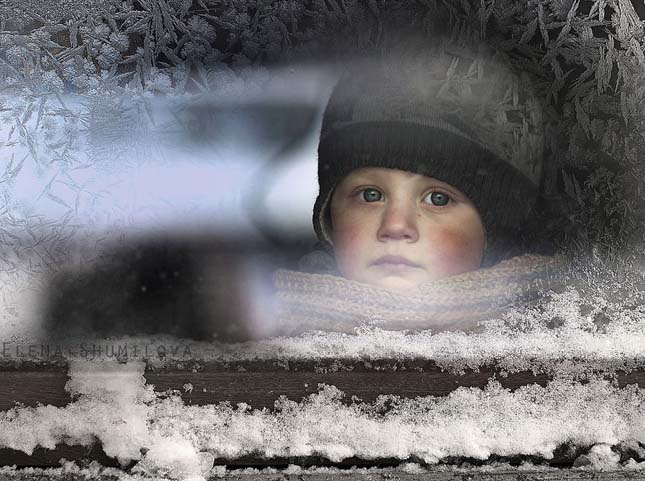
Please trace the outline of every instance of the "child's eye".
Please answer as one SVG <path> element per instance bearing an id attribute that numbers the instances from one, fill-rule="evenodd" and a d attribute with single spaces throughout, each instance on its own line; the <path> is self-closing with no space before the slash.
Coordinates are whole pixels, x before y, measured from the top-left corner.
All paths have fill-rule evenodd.
<path id="1" fill-rule="evenodd" d="M 374 188 L 367 188 L 363 190 L 362 191 L 362 198 L 367 202 L 377 202 L 383 199 L 383 194 L 378 190 Z"/>
<path id="2" fill-rule="evenodd" d="M 444 206 L 448 204 L 451 198 L 446 194 L 438 191 L 433 191 L 424 197 L 424 202 L 429 203 L 436 206 Z"/>

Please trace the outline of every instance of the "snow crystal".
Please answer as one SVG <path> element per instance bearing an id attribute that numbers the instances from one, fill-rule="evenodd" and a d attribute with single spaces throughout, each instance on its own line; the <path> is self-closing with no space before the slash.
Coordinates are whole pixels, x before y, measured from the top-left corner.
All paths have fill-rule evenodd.
<path id="1" fill-rule="evenodd" d="M 421 474 L 426 472 L 428 471 L 417 463 L 405 463 L 400 466 L 401 470 L 407 473 L 416 474 Z"/>
<path id="2" fill-rule="evenodd" d="M 198 430 L 197 444 L 221 457 L 232 457 L 253 453 L 266 457 L 322 455 L 335 462 L 354 456 L 369 459 L 388 457 L 404 459 L 414 455 L 429 463 L 434 463 L 448 456 L 461 456 L 485 459 L 492 454 L 506 455 L 521 454 L 552 457 L 554 449 L 562 443 L 570 442 L 586 446 L 598 443 L 614 444 L 621 439 L 642 438 L 644 433 L 632 427 L 642 425 L 642 393 L 635 389 L 623 391 L 613 389 L 606 383 L 598 381 L 587 385 L 554 382 L 546 388 L 530 386 L 511 393 L 493 382 L 485 390 L 460 388 L 445 399 L 429 398 L 406 400 L 391 398 L 395 407 L 381 418 L 375 414 L 373 405 L 355 404 L 346 407 L 341 401 L 342 393 L 332 387 L 327 387 L 300 404 L 285 400 L 279 402 L 274 413 L 263 411 L 236 410 L 226 405 L 202 407 L 184 407 L 179 404 L 167 403 L 159 405 L 156 428 L 169 433 L 191 424 L 197 427 L 206 422 L 217 429 Z"/>
<path id="3" fill-rule="evenodd" d="M 176 434 L 158 440 L 146 453 L 141 461 L 133 468 L 133 472 L 140 472 L 150 475 L 158 475 L 167 476 L 173 479 L 181 479 L 185 481 L 195 481 L 204 479 L 203 474 L 207 473 L 213 466 L 214 456 L 209 452 L 197 452 L 192 444 L 185 438 Z"/>
<path id="4" fill-rule="evenodd" d="M 620 455 L 611 449 L 611 445 L 604 443 L 599 443 L 592 447 L 588 454 L 581 456 L 574 461 L 574 466 L 579 467 L 587 467 L 588 469 L 599 470 L 608 470 L 615 469 L 618 464 L 620 459 Z"/>
<path id="5" fill-rule="evenodd" d="M 106 362 L 89 363 L 77 362 L 70 365 L 70 380 L 65 388 L 78 398 L 66 407 L 60 408 L 49 405 L 33 407 L 15 407 L 0 414 L 0 445 L 31 454 L 38 445 L 53 450 L 56 444 L 64 442 L 88 446 L 93 444 L 97 438 L 101 440 L 105 453 L 123 462 L 140 457 L 140 445 L 149 443 L 146 422 L 147 402 L 154 398 L 151 386 L 145 386 L 143 376 L 144 363 L 121 364 Z"/>

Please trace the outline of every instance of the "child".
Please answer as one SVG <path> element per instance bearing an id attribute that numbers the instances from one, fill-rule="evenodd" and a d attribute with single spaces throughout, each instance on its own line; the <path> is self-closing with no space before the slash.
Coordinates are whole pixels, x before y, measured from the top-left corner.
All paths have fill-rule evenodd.
<path id="1" fill-rule="evenodd" d="M 480 268 L 485 246 L 485 231 L 480 214 L 471 200 L 455 187 L 434 178 L 404 170 L 378 167 L 362 167 L 349 173 L 335 188 L 329 209 L 332 244 L 339 273 L 348 279 L 396 290 L 405 290 L 432 281 L 474 270 Z"/>
<path id="2" fill-rule="evenodd" d="M 423 51 L 414 58 L 390 57 L 370 69 L 363 65 L 341 78 L 332 94 L 324 114 L 318 153 L 319 194 L 314 207 L 313 224 L 323 248 L 302 260 L 303 272 L 279 271 L 274 278 L 280 302 L 281 334 L 313 329 L 348 330 L 365 321 L 375 321 L 388 328 L 468 328 L 483 319 L 497 315 L 502 307 L 536 294 L 548 271 L 560 263 L 558 258 L 522 254 L 530 250 L 527 229 L 537 197 L 542 169 L 542 119 L 539 105 L 527 79 L 518 77 L 507 66 L 483 53 L 444 44 L 431 52 Z"/>

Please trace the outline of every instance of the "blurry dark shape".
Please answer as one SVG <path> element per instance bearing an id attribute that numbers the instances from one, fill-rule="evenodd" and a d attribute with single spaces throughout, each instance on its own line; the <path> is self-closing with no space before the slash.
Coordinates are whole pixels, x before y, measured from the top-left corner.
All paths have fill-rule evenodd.
<path id="1" fill-rule="evenodd" d="M 199 102 L 193 105 L 187 105 L 174 112 L 177 118 L 184 127 L 191 143 L 205 144 L 217 142 L 223 135 L 233 134 L 248 138 L 248 142 L 262 146 L 268 143 L 283 142 L 301 138 L 310 130 L 318 110 L 316 104 L 291 102 L 287 103 L 276 101 L 265 100 L 246 103 L 236 103 L 228 104 Z M 281 157 L 274 159 L 279 162 Z"/>
<path id="2" fill-rule="evenodd" d="M 253 145 L 260 156 L 271 153 L 254 175 L 243 202 L 248 215 L 256 228 L 266 240 L 277 246 L 293 242 L 300 234 L 296 232 L 281 232 L 274 222 L 275 216 L 268 210 L 266 200 L 267 196 L 281 176 L 293 163 L 302 161 L 302 157 L 297 155 L 306 143 L 316 127 L 324 99 L 283 99 L 277 98 L 273 100 L 243 100 L 237 103 L 203 102 L 182 106 L 172 114 L 183 128 L 179 142 L 193 148 L 212 145 L 217 152 L 219 141 L 236 136 L 243 145 Z M 316 162 L 312 154 L 311 162 Z"/>
<path id="3" fill-rule="evenodd" d="M 147 240 L 131 246 L 117 248 L 106 256 L 105 260 L 82 273 L 62 272 L 52 278 L 46 308 L 46 327 L 53 337 L 86 336 L 110 336 L 144 334 L 166 334 L 202 340 L 234 340 L 250 338 L 249 271 L 258 272 L 258 263 L 263 264 L 267 279 L 273 269 L 295 261 L 306 252 L 309 240 L 278 233 L 265 206 L 265 197 L 280 174 L 284 162 L 293 160 L 293 151 L 301 146 L 314 126 L 320 105 L 312 101 L 242 101 L 223 104 L 203 98 L 198 102 L 181 105 L 172 112 L 173 121 L 159 127 L 161 132 L 170 128 L 161 140 L 168 145 L 181 145 L 188 149 L 217 148 L 218 142 L 237 135 L 267 159 L 260 165 L 248 197 L 244 201 L 251 219 L 266 240 L 204 238 L 194 239 L 160 238 Z M 266 151 L 278 153 L 267 156 Z"/>
<path id="4" fill-rule="evenodd" d="M 277 247 L 294 241 L 298 237 L 297 233 L 281 231 L 277 229 L 267 206 L 267 196 L 282 173 L 290 167 L 294 161 L 297 162 L 301 160 L 297 156 L 294 160 L 293 154 L 303 148 L 307 140 L 307 136 L 315 126 L 318 111 L 311 109 L 308 118 L 302 122 L 300 131 L 294 134 L 275 156 L 260 169 L 254 176 L 249 190 L 250 194 L 243 200 L 247 212 L 254 225 L 263 236 L 267 240 Z M 316 161 L 313 155 L 311 161 Z M 313 241 L 313 227 L 311 231 Z"/>
<path id="5" fill-rule="evenodd" d="M 243 135 L 249 142 L 257 145 L 259 153 L 272 144 L 278 146 L 277 150 L 254 175 L 244 203 L 247 212 L 254 225 L 258 229 L 265 239 L 278 246 L 292 241 L 298 233 L 281 232 L 277 229 L 272 216 L 267 207 L 266 197 L 281 175 L 291 163 L 301 161 L 299 157 L 294 157 L 303 147 L 316 126 L 321 106 L 310 102 L 269 103 L 271 102 L 258 102 L 236 105 L 212 105 L 204 104 L 187 107 L 179 116 L 185 119 L 191 142 L 197 145 L 210 142 L 227 135 Z M 316 161 L 312 155 L 312 162 Z"/>
<path id="6" fill-rule="evenodd" d="M 94 336 L 102 337 L 147 334 L 164 334 L 201 340 L 236 340 L 249 338 L 250 272 L 267 280 L 274 268 L 292 264 L 291 256 L 301 254 L 292 246 L 284 250 L 271 249 L 264 245 L 236 240 L 206 239 L 152 239 L 135 245 L 118 248 L 104 257 L 105 260 L 83 273 L 61 272 L 52 277 L 44 314 L 45 328 L 52 339 Z"/>

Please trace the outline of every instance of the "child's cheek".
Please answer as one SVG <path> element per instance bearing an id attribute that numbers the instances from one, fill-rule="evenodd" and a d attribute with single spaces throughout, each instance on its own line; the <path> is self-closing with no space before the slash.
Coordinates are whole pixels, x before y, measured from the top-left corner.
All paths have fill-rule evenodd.
<path id="1" fill-rule="evenodd" d="M 343 256 L 350 256 L 360 251 L 363 241 L 360 228 L 356 226 L 347 226 L 334 237 L 334 246 L 335 250 L 343 254 Z"/>
<path id="2" fill-rule="evenodd" d="M 368 247 L 363 231 L 358 223 L 353 223 L 342 227 L 339 231 L 335 231 L 333 238 L 335 255 L 339 271 L 345 276 L 353 278 L 356 273 L 355 271 L 359 268 L 360 259 L 367 253 Z"/>
<path id="3" fill-rule="evenodd" d="M 476 269 L 480 267 L 483 247 L 483 237 L 478 233 L 467 233 L 459 229 L 446 230 L 437 233 L 430 245 L 435 247 L 430 254 L 436 261 L 443 275 L 453 275 Z"/>

